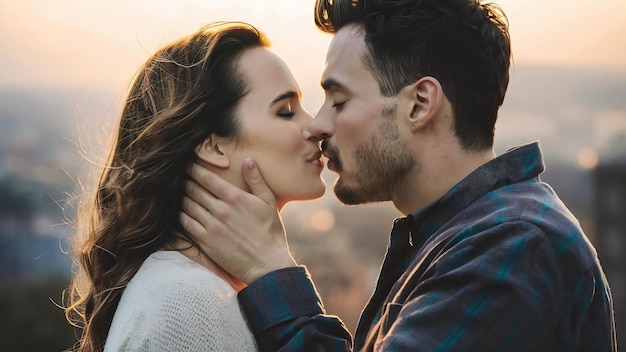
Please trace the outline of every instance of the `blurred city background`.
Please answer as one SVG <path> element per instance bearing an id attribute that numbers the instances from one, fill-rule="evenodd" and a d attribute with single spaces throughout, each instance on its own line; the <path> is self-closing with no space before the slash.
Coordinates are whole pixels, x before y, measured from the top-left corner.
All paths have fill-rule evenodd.
<path id="1" fill-rule="evenodd" d="M 71 258 L 67 255 L 81 182 L 90 182 L 88 173 L 103 156 L 108 135 L 118 115 L 128 83 L 139 65 L 157 48 L 175 38 L 192 32 L 207 22 L 219 20 L 245 20 L 261 28 L 273 42 L 273 49 L 289 64 L 303 89 L 305 107 L 314 114 L 324 97 L 318 83 L 330 37 L 317 31 L 312 20 L 314 0 L 235 0 L 231 1 L 203 0 L 59 0 L 0 1 L 0 317 L 0 349 L 10 351 L 60 351 L 70 347 L 76 340 L 76 332 L 65 320 L 62 309 L 62 293 L 71 276 Z M 508 14 L 513 44 L 514 62 L 508 94 L 500 113 L 496 134 L 496 150 L 499 154 L 519 144 L 540 140 L 548 168 L 542 178 L 551 184 L 576 216 L 598 251 L 613 291 L 620 342 L 626 344 L 622 331 L 626 325 L 626 80 L 626 2 L 613 0 L 582 1 L 496 0 Z M 325 196 L 317 201 L 289 203 L 282 212 L 296 260 L 308 265 L 329 313 L 339 315 L 353 332 L 360 312 L 372 291 L 386 247 L 392 220 L 401 215 L 388 203 L 351 207 L 340 205 L 331 192 L 335 174 L 324 172 L 329 188 Z"/>

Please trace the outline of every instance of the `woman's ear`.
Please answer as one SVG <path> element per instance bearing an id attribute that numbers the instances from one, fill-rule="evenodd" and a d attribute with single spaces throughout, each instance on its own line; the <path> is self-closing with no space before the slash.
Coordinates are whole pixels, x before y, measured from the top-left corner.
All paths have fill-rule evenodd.
<path id="1" fill-rule="evenodd" d="M 228 168 L 230 163 L 229 156 L 223 152 L 223 147 L 220 143 L 221 139 L 215 135 L 211 135 L 204 140 L 200 145 L 196 147 L 195 152 L 199 159 L 209 164 L 219 168 Z"/>
<path id="2" fill-rule="evenodd" d="M 410 113 L 408 117 L 411 129 L 418 129 L 428 124 L 438 113 L 442 105 L 444 94 L 441 85 L 438 80 L 433 77 L 425 76 L 409 87 L 412 103 L 413 105 Z"/>

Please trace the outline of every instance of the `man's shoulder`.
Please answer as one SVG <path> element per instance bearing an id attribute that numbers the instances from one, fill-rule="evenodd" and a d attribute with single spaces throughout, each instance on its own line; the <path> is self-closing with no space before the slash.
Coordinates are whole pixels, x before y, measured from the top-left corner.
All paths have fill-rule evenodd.
<path id="1" fill-rule="evenodd" d="M 493 224 L 512 221 L 529 222 L 539 227 L 556 222 L 559 228 L 567 228 L 568 233 L 572 228 L 578 228 L 578 222 L 575 217 L 554 191 L 551 186 L 538 180 L 530 180 L 501 187 L 488 192 L 461 212 L 472 221 L 486 221 Z"/>

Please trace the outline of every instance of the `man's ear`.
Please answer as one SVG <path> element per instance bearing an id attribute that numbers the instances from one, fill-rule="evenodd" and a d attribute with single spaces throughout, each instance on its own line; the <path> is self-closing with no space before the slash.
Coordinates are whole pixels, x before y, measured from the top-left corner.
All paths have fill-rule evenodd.
<path id="1" fill-rule="evenodd" d="M 228 168 L 230 163 L 229 156 L 223 152 L 223 147 L 221 138 L 212 134 L 212 135 L 206 138 L 200 145 L 196 147 L 195 152 L 199 159 L 209 164 L 219 168 Z"/>
<path id="2" fill-rule="evenodd" d="M 443 90 L 439 81 L 433 77 L 427 76 L 423 77 L 413 84 L 405 88 L 409 90 L 408 93 L 412 104 L 412 108 L 408 117 L 408 121 L 412 130 L 420 129 L 429 123 L 438 113 L 442 105 L 444 97 Z"/>

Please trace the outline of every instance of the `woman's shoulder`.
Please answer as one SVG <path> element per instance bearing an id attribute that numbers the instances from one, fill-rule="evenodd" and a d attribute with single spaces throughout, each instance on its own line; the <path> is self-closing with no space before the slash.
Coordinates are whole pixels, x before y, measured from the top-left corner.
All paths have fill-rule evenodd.
<path id="1" fill-rule="evenodd" d="M 121 317 L 125 320 L 147 319 L 158 321 L 164 319 L 168 321 L 185 320 L 199 320 L 239 311 L 237 293 L 228 283 L 211 271 L 181 254 L 174 251 L 162 251 L 154 253 L 146 259 L 140 269 L 125 288 L 115 314 L 116 318 Z"/>
<path id="2" fill-rule="evenodd" d="M 165 299 L 169 296 L 180 297 L 191 295 L 200 295 L 205 299 L 209 299 L 214 296 L 223 297 L 236 296 L 236 293 L 229 284 L 213 272 L 176 251 L 157 251 L 146 259 L 139 270 L 131 280 L 126 289 L 129 293 L 134 292 L 144 297 L 149 297 Z"/>

